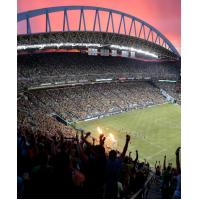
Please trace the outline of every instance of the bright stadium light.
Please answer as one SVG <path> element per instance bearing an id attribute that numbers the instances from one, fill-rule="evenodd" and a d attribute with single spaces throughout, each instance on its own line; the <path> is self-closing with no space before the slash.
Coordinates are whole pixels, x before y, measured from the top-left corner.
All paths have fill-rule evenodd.
<path id="1" fill-rule="evenodd" d="M 21 45 L 17 46 L 17 50 L 35 49 L 41 49 L 53 47 L 53 48 L 70 47 L 94 47 L 99 48 L 104 47 L 104 45 L 96 43 L 53 43 L 49 44 L 44 44 L 26 45 Z M 158 58 L 158 56 L 156 54 L 145 51 L 140 49 L 136 49 L 132 47 L 123 46 L 117 45 L 110 45 L 110 47 L 111 49 L 124 50 L 132 52 L 137 52 L 146 55 L 156 58 Z"/>
<path id="2" fill-rule="evenodd" d="M 50 44 L 43 44 L 27 45 L 21 45 L 17 46 L 17 50 L 35 49 L 43 49 L 45 46 L 46 48 L 53 47 L 58 47 L 56 48 L 65 47 L 103 47 L 103 45 L 95 43 L 52 43 Z"/>
<path id="3" fill-rule="evenodd" d="M 140 53 L 151 56 L 155 58 L 159 58 L 158 57 L 156 54 L 148 52 L 149 51 L 140 50 L 142 49 L 136 49 L 132 47 L 121 46 L 117 45 L 112 45 L 109 47 L 121 50 L 125 50 L 132 51 Z"/>

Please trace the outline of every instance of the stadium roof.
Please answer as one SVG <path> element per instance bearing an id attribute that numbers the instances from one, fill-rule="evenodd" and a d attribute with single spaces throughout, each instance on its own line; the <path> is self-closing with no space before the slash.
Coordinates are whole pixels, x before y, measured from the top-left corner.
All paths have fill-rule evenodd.
<path id="1" fill-rule="evenodd" d="M 48 44 L 57 43 L 82 43 L 99 44 L 111 48 L 112 45 L 135 49 L 157 55 L 161 58 L 173 58 L 177 59 L 181 57 L 178 52 L 171 42 L 158 30 L 146 22 L 136 17 L 119 11 L 106 8 L 97 7 L 89 6 L 62 6 L 58 7 L 55 7 L 33 10 L 21 13 L 18 14 L 18 22 L 25 20 L 26 24 L 26 35 L 18 35 L 18 46 L 22 45 L 26 46 L 27 45 L 37 45 L 39 40 L 41 44 L 48 46 Z M 32 26 L 31 19 L 41 15 L 45 15 L 45 31 L 42 31 L 38 34 L 32 34 L 31 30 Z M 55 13 L 58 12 L 63 12 L 62 28 L 59 32 L 55 32 L 51 27 L 51 13 Z M 74 10 L 78 11 L 78 15 L 72 19 L 74 19 L 73 23 L 77 23 L 78 25 L 76 29 L 71 29 L 68 15 L 70 15 L 70 11 L 74 11 Z M 100 19 L 101 19 L 102 12 L 107 13 L 107 23 L 103 25 Z M 88 10 L 93 11 L 94 19 L 88 19 L 85 14 Z M 120 19 L 119 24 L 114 23 L 117 14 Z M 44 43 L 45 39 L 40 38 L 48 38 L 48 43 Z M 55 39 L 62 35 L 61 41 Z M 88 24 L 93 25 L 88 28 Z M 24 48 L 18 48 L 19 51 Z M 60 44 L 59 47 L 64 46 Z"/>

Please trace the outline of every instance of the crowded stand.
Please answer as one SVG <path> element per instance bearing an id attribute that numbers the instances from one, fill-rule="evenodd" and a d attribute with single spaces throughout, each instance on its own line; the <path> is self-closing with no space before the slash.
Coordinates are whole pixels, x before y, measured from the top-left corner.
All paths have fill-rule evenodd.
<path id="1" fill-rule="evenodd" d="M 140 152 L 136 151 L 133 159 L 130 153 L 127 157 L 128 147 L 131 139 L 129 135 L 124 135 L 124 147 L 122 152 L 112 148 L 108 148 L 105 144 L 106 139 L 103 134 L 94 139 L 92 133 L 79 130 L 72 126 L 73 122 L 95 118 L 127 111 L 165 103 L 167 99 L 161 94 L 160 89 L 164 90 L 179 101 L 177 96 L 181 93 L 173 83 L 152 82 L 152 80 L 167 79 L 179 80 L 180 68 L 176 62 L 145 62 L 126 58 L 114 57 L 89 56 L 84 54 L 70 53 L 50 53 L 44 54 L 18 55 L 18 86 L 17 109 L 18 120 L 17 141 L 17 171 L 17 192 L 18 198 L 120 198 L 132 198 L 139 190 L 143 190 L 145 183 L 149 181 L 158 182 L 161 186 L 162 198 L 180 198 L 180 166 L 179 155 L 180 147 L 176 152 L 177 166 L 166 165 L 166 155 L 162 167 L 160 161 L 156 162 L 154 170 L 147 161 L 140 160 Z M 46 88 L 45 83 L 64 83 L 70 84 L 57 87 Z M 59 116 L 66 121 L 67 125 L 59 122 L 54 116 Z M 115 81 L 98 82 L 97 79 L 111 79 Z M 139 192 L 134 198 L 143 198 Z M 31 86 L 39 86 L 43 84 L 44 87 L 39 89 Z M 78 82 L 83 84 L 73 84 Z"/>
<path id="2" fill-rule="evenodd" d="M 31 91 L 22 93 L 18 101 L 18 109 L 24 110 L 23 114 L 26 121 L 28 119 L 27 114 L 34 114 L 38 113 L 42 110 L 49 114 L 54 113 L 52 112 L 58 113 L 66 119 L 71 119 L 75 118 L 81 120 L 114 112 L 126 111 L 135 108 L 140 108 L 145 107 L 151 105 L 163 104 L 165 101 L 164 97 L 159 93 L 159 89 L 147 82 L 141 82 L 110 83 L 96 84 L 76 86 L 69 86 L 67 87 L 54 89 L 36 90 Z M 22 120 L 19 114 L 19 121 L 24 121 L 22 116 Z"/>
<path id="3" fill-rule="evenodd" d="M 92 133 L 84 133 L 83 131 L 75 133 L 74 137 L 68 138 L 64 136 L 58 129 L 55 134 L 47 133 L 37 130 L 30 129 L 26 127 L 20 126 L 17 132 L 17 148 L 18 158 L 17 176 L 18 198 L 110 198 L 114 199 L 119 198 L 131 198 L 137 191 L 143 187 L 148 177 L 151 176 L 153 181 L 162 181 L 161 185 L 162 195 L 163 198 L 180 198 L 180 166 L 179 155 L 180 147 L 176 152 L 176 158 L 177 168 L 173 168 L 170 163 L 166 168 L 166 156 L 164 157 L 163 170 L 160 164 L 155 163 L 156 176 L 152 176 L 149 164 L 146 160 L 143 162 L 139 160 L 139 154 L 138 150 L 134 159 L 130 156 L 130 152 L 128 157 L 126 154 L 131 137 L 126 135 L 124 148 L 122 152 L 113 149 L 108 152 L 105 151 L 104 144 L 106 139 L 102 133 L 99 137 L 98 144 L 88 142 L 87 139 Z"/>
<path id="4" fill-rule="evenodd" d="M 175 101 L 179 104 L 181 104 L 181 90 L 180 83 L 179 81 L 177 82 L 157 82 L 155 83 L 158 88 L 159 86 L 159 88 L 164 90 L 171 96 L 177 100 Z"/>
<path id="5" fill-rule="evenodd" d="M 44 83 L 51 83 L 62 82 L 66 83 L 73 82 L 86 82 L 95 81 L 98 79 L 113 79 L 111 80 L 120 79 L 161 79 L 165 78 L 175 80 L 179 78 L 180 68 L 177 62 L 147 62 L 125 58 L 115 57 L 89 56 L 85 54 L 75 53 L 42 53 L 44 54 L 20 55 L 18 57 L 18 88 L 20 88 L 24 85 L 29 86 L 38 85 Z"/>

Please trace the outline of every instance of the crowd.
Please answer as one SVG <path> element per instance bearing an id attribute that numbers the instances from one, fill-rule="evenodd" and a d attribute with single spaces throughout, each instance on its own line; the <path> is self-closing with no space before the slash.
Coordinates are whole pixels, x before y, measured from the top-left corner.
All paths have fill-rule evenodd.
<path id="1" fill-rule="evenodd" d="M 84 54 L 76 53 L 49 53 L 47 54 L 43 54 L 21 55 L 18 56 L 18 86 L 22 85 L 38 85 L 44 83 L 52 83 L 59 82 L 63 81 L 67 83 L 69 81 L 77 81 L 83 80 L 94 81 L 97 79 L 113 78 L 111 79 L 125 78 L 123 77 L 129 78 L 142 79 L 146 78 L 157 79 L 178 79 L 180 72 L 180 68 L 177 62 L 172 62 L 147 62 L 139 61 L 131 59 L 116 57 L 89 56 Z"/>
<path id="2" fill-rule="evenodd" d="M 165 101 L 164 97 L 159 93 L 159 89 L 155 87 L 147 82 L 125 82 L 123 83 L 110 83 L 98 84 L 75 86 L 70 86 L 62 88 L 39 90 L 35 90 L 23 93 L 19 95 L 18 102 L 18 122 L 26 125 L 32 123 L 39 120 L 38 124 L 42 124 L 40 122 L 44 117 L 48 118 L 48 114 L 57 113 L 63 116 L 66 120 L 75 119 L 80 120 L 119 111 L 123 111 L 135 108 L 144 107 L 151 105 L 164 103 Z"/>
<path id="3" fill-rule="evenodd" d="M 101 133 L 97 144 L 88 142 L 87 138 L 92 134 L 90 132 L 84 133 L 83 131 L 75 133 L 74 137 L 69 137 L 65 136 L 59 131 L 53 134 L 33 130 L 26 127 L 20 126 L 17 132 L 17 181 L 17 190 L 18 198 L 114 198 L 129 198 L 140 189 L 143 187 L 145 182 L 150 174 L 150 165 L 146 160 L 142 162 L 138 160 L 139 154 L 137 150 L 135 159 L 132 158 L 130 152 L 128 157 L 126 154 L 131 137 L 126 135 L 125 145 L 122 152 L 113 149 L 108 152 L 105 149 L 104 145 L 106 138 Z M 170 164 L 166 169 L 166 158 L 165 156 L 163 170 L 156 163 L 156 178 L 162 181 L 162 190 L 163 198 L 180 198 L 180 173 L 179 148 L 176 153 L 177 159 L 177 168 L 173 168 Z"/>
<path id="4" fill-rule="evenodd" d="M 134 185 L 134 191 L 141 187 L 148 175 L 149 171 L 149 165 L 145 163 L 137 163 L 137 157 L 134 161 L 129 157 L 125 157 L 128 146 L 130 140 L 130 136 L 126 135 L 126 141 L 122 154 L 112 149 L 107 156 L 104 146 L 105 137 L 102 134 L 99 139 L 99 144 L 95 145 L 88 142 L 86 138 L 88 137 L 90 133 L 83 135 L 83 132 L 76 134 L 76 137 L 70 139 L 65 137 L 59 132 L 55 135 L 44 134 L 21 127 L 18 130 L 18 197 L 19 198 L 117 198 L 128 195 L 128 191 Z M 127 177 L 130 179 L 127 169 L 127 166 L 133 176 L 131 182 L 130 186 Z M 128 163 L 132 166 L 128 167 Z"/>
<path id="5" fill-rule="evenodd" d="M 136 150 L 136 159 L 126 155 L 131 136 L 127 135 L 124 147 L 121 153 L 115 149 L 108 151 L 104 145 L 106 138 L 101 134 L 97 143 L 94 139 L 92 144 L 86 139 L 92 134 L 81 131 L 77 131 L 71 127 L 58 122 L 52 115 L 56 112 L 66 120 L 80 120 L 117 111 L 124 111 L 135 108 L 142 108 L 151 105 L 164 103 L 165 99 L 160 93 L 159 88 L 146 81 L 122 82 L 122 83 L 117 82 L 74 86 L 68 86 L 63 88 L 59 88 L 38 90 L 28 90 L 18 93 L 17 107 L 18 113 L 17 147 L 17 157 L 18 161 L 17 174 L 18 198 L 128 198 L 142 187 L 149 176 L 150 172 L 150 167 L 148 162 L 140 162 L 138 159 L 138 153 Z M 47 82 L 66 81 L 116 77 L 139 77 L 143 76 L 150 77 L 157 79 L 162 77 L 170 78 L 179 76 L 179 69 L 176 63 L 147 63 L 120 58 L 81 55 L 73 54 L 51 54 L 28 55 L 18 56 L 18 84 L 19 88 Z M 180 198 L 180 174 L 179 149 L 176 153 L 177 159 L 177 167 L 174 168 L 170 165 L 166 168 L 166 156 L 164 160 L 163 170 L 156 162 L 156 174 L 157 178 L 162 180 L 162 190 L 163 198 Z M 168 92 L 176 92 L 170 86 L 162 85 L 158 85 Z"/>
<path id="6" fill-rule="evenodd" d="M 169 163 L 167 167 L 166 164 L 166 155 L 164 156 L 163 169 L 159 160 L 158 164 L 156 160 L 155 167 L 155 181 L 159 181 L 158 182 L 161 186 L 161 191 L 163 200 L 164 199 L 180 199 L 181 197 L 181 176 L 180 157 L 180 147 L 178 147 L 175 153 L 176 155 L 176 167 L 174 167 L 173 168 L 172 163 Z"/>
<path id="7" fill-rule="evenodd" d="M 156 84 L 159 88 L 164 90 L 171 96 L 177 100 L 175 101 L 179 104 L 181 104 L 181 89 L 180 82 L 173 83 L 167 82 L 169 83 L 163 82 L 156 82 Z"/>

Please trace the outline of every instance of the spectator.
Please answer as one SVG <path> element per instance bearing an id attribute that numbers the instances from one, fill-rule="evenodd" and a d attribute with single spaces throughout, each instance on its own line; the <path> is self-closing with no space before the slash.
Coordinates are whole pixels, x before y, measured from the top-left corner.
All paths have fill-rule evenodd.
<path id="1" fill-rule="evenodd" d="M 122 163 L 126 153 L 130 139 L 130 137 L 128 134 L 126 137 L 126 142 L 121 155 L 118 159 L 117 157 L 117 153 L 115 150 L 111 150 L 109 153 L 109 158 L 107 162 L 106 169 L 106 176 L 105 193 L 105 198 L 113 198 L 113 199 L 117 198 L 118 190 L 118 184 L 120 176 L 120 171 L 122 167 Z"/>

